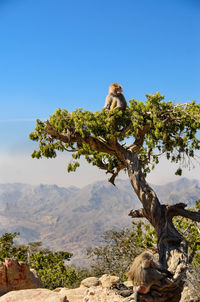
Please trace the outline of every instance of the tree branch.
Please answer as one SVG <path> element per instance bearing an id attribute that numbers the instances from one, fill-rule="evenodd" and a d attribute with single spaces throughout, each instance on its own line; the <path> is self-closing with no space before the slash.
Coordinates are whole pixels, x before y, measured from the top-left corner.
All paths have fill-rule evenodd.
<path id="1" fill-rule="evenodd" d="M 127 130 L 130 130 L 132 126 L 132 121 L 128 126 L 122 129 L 121 133 L 122 137 L 125 137 L 127 132 L 129 131 Z"/>
<path id="2" fill-rule="evenodd" d="M 200 222 L 200 212 L 197 212 L 185 210 L 185 208 L 187 205 L 183 203 L 177 203 L 179 204 L 171 205 L 167 205 L 166 210 L 167 208 L 167 216 L 170 220 L 171 219 L 175 216 L 180 216 L 191 219 L 191 220 Z"/>
<path id="3" fill-rule="evenodd" d="M 200 222 L 200 212 L 189 211 L 184 209 L 187 205 L 183 203 L 177 203 L 179 204 L 171 205 L 167 205 L 166 208 L 166 216 L 168 220 L 173 220 L 171 219 L 175 216 L 180 216 L 191 219 L 191 220 L 195 221 Z M 129 214 L 132 218 L 146 218 L 145 210 L 142 208 L 138 210 L 131 210 Z"/>
<path id="4" fill-rule="evenodd" d="M 111 143 L 107 144 L 107 143 L 103 141 L 91 136 L 87 136 L 83 137 L 79 134 L 74 132 L 76 131 L 74 129 L 73 133 L 68 129 L 66 129 L 66 133 L 60 133 L 56 130 L 54 128 L 50 123 L 48 120 L 46 122 L 47 128 L 40 131 L 49 135 L 54 139 L 60 140 L 61 141 L 65 143 L 73 143 L 78 142 L 76 143 L 86 144 L 92 147 L 93 150 L 106 153 L 110 155 L 117 156 L 115 149 L 115 144 L 112 145 Z"/>
<path id="5" fill-rule="evenodd" d="M 146 132 L 151 128 L 151 125 L 149 124 L 147 124 L 142 127 L 142 128 L 138 133 L 134 143 L 129 146 L 128 148 L 130 151 L 134 151 L 137 154 L 142 146 L 143 145 Z"/>
<path id="6" fill-rule="evenodd" d="M 131 210 L 129 214 L 127 214 L 133 218 L 146 218 L 145 210 L 142 208 L 138 210 Z"/>
<path id="7" fill-rule="evenodd" d="M 121 163 L 119 163 L 118 167 L 117 167 L 115 172 L 109 172 L 109 171 L 106 173 L 112 173 L 112 175 L 110 179 L 108 181 L 115 186 L 115 179 L 118 175 L 120 171 L 126 167 L 126 166 Z"/>

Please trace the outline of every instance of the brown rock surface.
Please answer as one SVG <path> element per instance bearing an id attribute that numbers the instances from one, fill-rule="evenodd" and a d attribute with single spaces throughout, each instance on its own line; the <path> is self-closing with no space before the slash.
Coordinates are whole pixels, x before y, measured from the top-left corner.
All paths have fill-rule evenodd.
<path id="1" fill-rule="evenodd" d="M 87 288 L 100 285 L 100 282 L 98 278 L 94 277 L 89 277 L 87 278 L 83 280 L 82 279 L 81 286 L 87 287 Z"/>
<path id="2" fill-rule="evenodd" d="M 0 263 L 0 294 L 6 293 L 8 291 L 7 280 L 6 267 L 5 263 Z"/>
<path id="3" fill-rule="evenodd" d="M 53 291 L 41 288 L 35 289 L 28 289 L 24 290 L 12 291 L 6 294 L 0 298 L 0 302 L 122 302 L 129 301 L 133 302 L 134 298 L 127 300 L 114 289 L 110 288 L 119 282 L 119 278 L 115 276 L 108 275 L 104 275 L 100 278 L 92 277 L 84 279 L 81 283 L 80 287 L 75 289 L 59 288 Z M 15 267 L 16 268 L 12 270 L 15 274 L 15 271 L 18 266 L 19 265 L 14 261 Z"/>
<path id="4" fill-rule="evenodd" d="M 84 279 L 81 283 L 81 285 L 79 288 L 73 289 L 62 288 L 59 293 L 61 297 L 65 297 L 66 296 L 69 302 L 122 302 L 125 298 L 119 295 L 113 290 L 110 288 L 114 285 L 119 281 L 119 277 L 108 275 L 106 274 L 99 278 L 92 277 Z"/>
<path id="5" fill-rule="evenodd" d="M 99 278 L 99 279 L 101 283 L 103 288 L 109 288 L 113 286 L 119 282 L 119 277 L 106 274 L 104 274 L 104 276 L 103 274 L 101 278 Z"/>
<path id="6" fill-rule="evenodd" d="M 42 288 L 43 286 L 40 278 L 34 270 L 30 270 L 28 266 L 24 263 L 19 263 L 15 260 L 8 258 L 6 260 L 5 258 L 5 263 L 0 263 L 0 295 L 10 291 L 23 289 Z"/>
<path id="7" fill-rule="evenodd" d="M 59 293 L 60 296 L 64 298 L 66 296 L 69 302 L 83 302 L 84 297 L 86 292 L 86 288 L 84 287 L 79 287 L 81 288 L 70 289 L 62 288 L 60 292 Z"/>
<path id="8" fill-rule="evenodd" d="M 116 294 L 114 291 L 107 288 L 102 288 L 102 286 L 98 286 L 89 288 L 82 287 L 74 289 L 65 289 L 63 288 L 59 293 L 60 296 L 64 298 L 66 296 L 69 302 L 121 302 L 125 299 L 121 296 Z M 37 301 L 32 301 L 35 302 Z"/>
<path id="9" fill-rule="evenodd" d="M 133 285 L 132 281 L 125 281 L 124 284 L 127 288 L 133 289 Z"/>
<path id="10" fill-rule="evenodd" d="M 67 297 L 61 297 L 59 294 L 49 290 L 47 289 L 40 288 L 36 289 L 32 289 L 13 291 L 6 294 L 0 298 L 0 302 L 68 302 L 66 298 Z"/>

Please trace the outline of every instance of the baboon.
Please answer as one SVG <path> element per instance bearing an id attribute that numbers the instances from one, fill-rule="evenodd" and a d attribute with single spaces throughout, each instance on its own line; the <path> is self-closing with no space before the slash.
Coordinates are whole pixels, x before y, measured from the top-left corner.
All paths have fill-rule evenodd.
<path id="1" fill-rule="evenodd" d="M 116 109 L 121 110 L 125 110 L 127 106 L 127 103 L 125 98 L 123 94 L 122 93 L 122 86 L 117 83 L 114 83 L 109 86 L 109 92 L 106 98 L 105 105 L 103 109 L 106 110 L 111 110 Z"/>
<path id="2" fill-rule="evenodd" d="M 160 267 L 159 264 L 154 261 L 154 259 L 153 255 L 149 252 L 145 251 L 135 258 L 131 267 L 128 273 L 127 274 L 129 278 L 133 283 L 134 285 L 138 286 L 137 291 L 139 293 L 145 294 L 149 292 L 152 285 L 162 286 L 161 285 L 161 280 L 165 279 L 167 277 L 171 278 L 173 276 L 172 273 L 167 270 Z"/>

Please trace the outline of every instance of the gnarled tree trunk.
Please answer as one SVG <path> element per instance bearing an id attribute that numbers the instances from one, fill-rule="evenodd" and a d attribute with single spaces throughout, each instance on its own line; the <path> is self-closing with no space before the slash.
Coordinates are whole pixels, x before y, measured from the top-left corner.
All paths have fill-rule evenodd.
<path id="1" fill-rule="evenodd" d="M 138 210 L 132 210 L 129 215 L 134 218 L 138 218 L 145 217 L 152 225 L 155 229 L 158 240 L 159 261 L 163 267 L 171 271 L 174 275 L 172 282 L 163 282 L 163 286 L 159 288 L 157 287 L 152 287 L 151 291 L 147 294 L 139 294 L 137 300 L 143 302 L 149 301 L 154 302 L 161 302 L 168 301 L 175 302 L 180 301 L 181 295 L 183 288 L 188 259 L 187 255 L 188 251 L 188 246 L 187 242 L 179 232 L 175 228 L 172 222 L 173 216 L 180 215 L 185 217 L 189 215 L 192 219 L 192 212 L 184 211 L 185 205 L 181 203 L 173 206 L 161 205 L 156 194 L 146 181 L 144 175 L 141 170 L 140 164 L 137 155 L 133 152 L 123 150 L 123 158 L 127 168 L 131 184 L 143 206 L 143 208 Z M 199 220 L 200 216 L 198 214 L 195 220 Z"/>

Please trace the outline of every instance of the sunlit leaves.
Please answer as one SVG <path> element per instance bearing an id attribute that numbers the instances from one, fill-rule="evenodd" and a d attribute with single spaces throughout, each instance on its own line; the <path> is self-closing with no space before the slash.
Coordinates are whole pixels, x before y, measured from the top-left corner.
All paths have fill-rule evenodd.
<path id="1" fill-rule="evenodd" d="M 164 96 L 158 92 L 153 95 L 146 94 L 146 103 L 131 99 L 125 112 L 119 110 L 90 112 L 79 108 L 70 113 L 65 109 L 57 109 L 55 113 L 50 116 L 49 122 L 54 131 L 61 135 L 68 136 L 69 140 L 64 143 L 59 137 L 55 138 L 50 132 L 47 135 L 48 124 L 37 119 L 37 124 L 34 132 L 30 134 L 30 139 L 39 142 L 39 149 L 33 152 L 32 156 L 36 158 L 46 157 L 49 158 L 54 158 L 57 151 L 71 151 L 73 159 L 68 166 L 68 172 L 75 171 L 79 165 L 78 161 L 82 155 L 91 164 L 108 171 L 113 171 L 118 165 L 121 159 L 107 153 L 97 152 L 93 146 L 87 142 L 87 137 L 92 137 L 112 148 L 113 142 L 119 142 L 126 150 L 136 142 L 140 142 L 141 145 L 137 145 L 137 153 L 144 173 L 148 173 L 159 163 L 159 159 L 162 154 L 165 154 L 167 159 L 175 163 L 180 163 L 180 168 L 175 172 L 180 176 L 182 165 L 186 166 L 191 164 L 190 159 L 195 158 L 195 151 L 200 149 L 199 131 L 200 125 L 200 105 L 193 101 L 184 105 L 180 104 L 174 104 L 172 101 L 164 102 Z M 143 140 L 141 140 L 145 125 L 149 126 Z M 81 137 L 83 142 L 81 141 L 74 138 Z"/>
<path id="2" fill-rule="evenodd" d="M 0 238 L 0 260 L 4 262 L 6 258 L 10 258 L 15 259 L 18 261 L 22 261 L 28 264 L 31 268 L 35 269 L 40 276 L 45 287 L 50 289 L 54 289 L 58 287 L 71 287 L 79 280 L 78 276 L 76 272 L 72 267 L 66 266 L 65 261 L 69 261 L 73 254 L 65 251 L 59 251 L 53 252 L 47 249 L 41 248 L 41 242 L 32 242 L 27 245 L 18 245 L 14 243 L 14 239 L 20 234 L 16 232 L 14 233 L 4 233 Z"/>
<path id="3" fill-rule="evenodd" d="M 40 252 L 34 253 L 31 254 L 29 259 L 31 267 L 35 269 L 38 273 L 40 276 L 45 287 L 50 289 L 54 289 L 58 287 L 68 287 L 72 286 L 74 282 L 76 282 L 78 278 L 74 269 L 66 267 L 64 262 L 65 260 L 69 260 L 71 258 L 72 254 L 67 252 L 61 251 L 53 252 L 49 251 L 45 253 L 45 252 L 41 250 Z"/>
<path id="4" fill-rule="evenodd" d="M 75 172 L 77 168 L 78 167 L 81 165 L 76 161 L 72 161 L 68 164 L 67 171 L 68 172 Z"/>
<path id="5" fill-rule="evenodd" d="M 28 248 L 22 245 L 15 245 L 14 243 L 14 239 L 20 234 L 17 232 L 13 232 L 15 233 L 4 233 L 0 238 L 0 261 L 3 261 L 4 263 L 5 258 L 13 258 L 19 261 L 25 261 L 26 259 L 27 252 Z"/>

